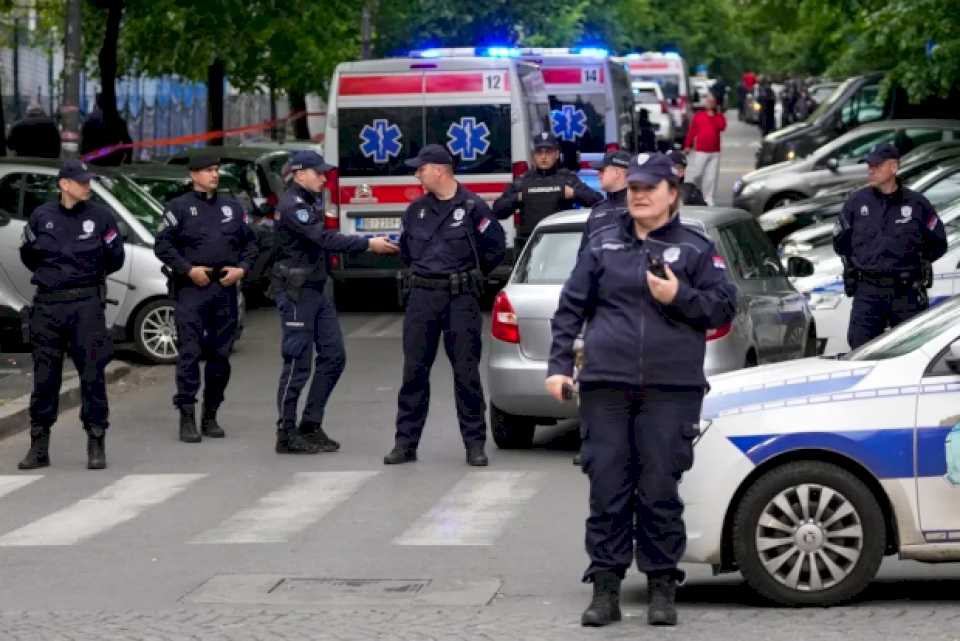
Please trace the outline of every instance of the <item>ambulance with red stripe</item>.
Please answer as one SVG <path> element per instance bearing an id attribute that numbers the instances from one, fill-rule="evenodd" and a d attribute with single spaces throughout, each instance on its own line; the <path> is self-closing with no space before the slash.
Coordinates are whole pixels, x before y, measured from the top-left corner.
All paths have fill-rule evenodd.
<path id="1" fill-rule="evenodd" d="M 331 80 L 324 150 L 325 159 L 338 168 L 327 174 L 325 209 L 327 227 L 345 233 L 399 238 L 401 217 L 407 206 L 423 193 L 412 169 L 403 163 L 428 143 L 444 144 L 455 158 L 457 179 L 490 204 L 516 176 L 524 174 L 532 164 L 531 139 L 549 123 L 549 110 L 540 69 L 535 65 L 504 56 L 447 56 L 425 51 L 417 57 L 348 62 L 338 65 Z M 368 254 L 331 256 L 330 272 L 337 288 L 354 279 L 395 279 L 400 267 L 399 259 Z M 510 258 L 514 235 L 512 221 L 504 221 Z M 505 281 L 509 274 L 509 263 L 493 274 L 493 278 Z"/>
<path id="2" fill-rule="evenodd" d="M 675 140 L 683 142 L 693 115 L 692 100 L 693 96 L 686 62 L 679 54 L 672 52 L 649 52 L 627 54 L 623 59 L 628 67 L 632 82 L 656 82 L 660 85 L 668 104 L 668 109 L 673 119 Z"/>

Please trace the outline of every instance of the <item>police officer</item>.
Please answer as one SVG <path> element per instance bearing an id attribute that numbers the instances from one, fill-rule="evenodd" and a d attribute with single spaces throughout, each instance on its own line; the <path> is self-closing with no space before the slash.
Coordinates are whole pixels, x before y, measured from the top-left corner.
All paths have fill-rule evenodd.
<path id="1" fill-rule="evenodd" d="M 80 376 L 81 388 L 81 420 L 88 435 L 88 469 L 105 469 L 106 463 L 104 438 L 108 425 L 108 408 L 104 370 L 112 355 L 112 345 L 105 321 L 105 277 L 123 267 L 124 246 L 111 211 L 90 201 L 92 176 L 81 161 L 69 160 L 64 162 L 58 175 L 59 201 L 44 203 L 32 213 L 24 230 L 20 253 L 22 262 L 33 274 L 31 281 L 36 287 L 32 309 L 28 311 L 34 362 L 34 388 L 30 404 L 31 446 L 19 469 L 32 469 L 49 466 L 49 432 L 57 419 L 64 353 L 69 353 Z"/>
<path id="2" fill-rule="evenodd" d="M 587 219 L 581 242 L 581 251 L 585 246 L 590 235 L 600 228 L 616 223 L 620 217 L 626 213 L 627 179 L 627 172 L 632 156 L 627 151 L 612 151 L 606 153 L 600 163 L 594 165 L 599 171 L 599 178 L 601 189 L 607 194 L 604 199 L 593 207 Z"/>
<path id="3" fill-rule="evenodd" d="M 583 581 L 593 583 L 593 599 L 581 618 L 584 626 L 601 626 L 620 619 L 619 586 L 635 551 L 638 568 L 647 574 L 650 599 L 648 622 L 655 625 L 676 624 L 675 589 L 683 574 L 677 569 L 686 541 L 678 484 L 683 472 L 691 467 L 706 379 L 703 372 L 706 330 L 733 320 L 737 295 L 714 244 L 706 237 L 681 223 L 676 213 L 679 204 L 678 181 L 669 158 L 662 154 L 639 154 L 629 168 L 628 216 L 621 217 L 621 224 L 600 229 L 589 240 L 565 286 L 552 322 L 553 340 L 545 387 L 559 401 L 572 382 L 574 340 L 586 321 L 584 361 L 579 377 L 583 469 L 590 479 L 590 515 L 586 522 L 586 549 L 591 560 Z"/>
<path id="4" fill-rule="evenodd" d="M 404 358 L 402 386 L 399 393 L 395 446 L 384 458 L 384 464 L 399 464 L 414 461 L 428 410 L 430 391 L 429 377 L 442 333 L 445 350 L 453 368 L 456 409 L 468 465 L 483 466 L 489 464 L 484 449 L 486 437 L 485 404 L 479 371 L 481 352 L 481 315 L 478 301 L 485 276 L 503 260 L 505 250 L 503 230 L 483 200 L 455 180 L 452 156 L 441 145 L 432 144 L 424 146 L 416 157 L 405 162 L 413 166 L 426 194 L 412 203 L 403 215 L 400 245 L 402 263 L 412 271 L 409 277 L 410 288 L 404 323 L 403 340 Z"/>
<path id="5" fill-rule="evenodd" d="M 702 206 L 708 205 L 700 189 L 693 183 L 685 181 L 685 173 L 687 165 L 687 157 L 682 151 L 674 150 L 667 153 L 674 166 L 674 171 L 680 181 L 679 188 L 681 205 Z"/>
<path id="6" fill-rule="evenodd" d="M 854 298 L 848 330 L 848 342 L 851 348 L 858 347 L 928 307 L 927 289 L 932 283 L 932 270 L 930 265 L 944 254 L 947 248 L 945 229 L 934 208 L 924 196 L 902 186 L 896 176 L 899 166 L 899 152 L 893 144 L 879 144 L 867 156 L 869 186 L 854 192 L 845 203 L 834 229 L 833 247 L 844 262 L 844 282 L 847 295 Z"/>
<path id="7" fill-rule="evenodd" d="M 387 239 L 344 235 L 325 228 L 322 202 L 318 195 L 326 182 L 324 172 L 332 169 L 316 151 L 300 151 L 290 161 L 291 183 L 279 202 L 276 229 L 276 262 L 274 266 L 272 286 L 282 321 L 282 364 L 277 400 L 279 414 L 276 452 L 284 454 L 330 452 L 340 449 L 339 443 L 327 436 L 321 426 L 327 401 L 343 371 L 346 361 L 344 344 L 333 301 L 324 292 L 327 276 L 326 266 L 327 252 L 361 253 L 367 251 L 383 254 L 396 253 L 399 249 Z M 315 368 L 302 420 L 297 427 L 297 412 L 300 393 L 310 377 L 314 348 L 316 352 Z"/>
<path id="8" fill-rule="evenodd" d="M 222 438 L 226 434 L 215 418 L 230 377 L 229 355 L 235 338 L 238 320 L 238 283 L 254 264 L 257 252 L 256 238 L 248 226 L 243 208 L 236 200 L 219 194 L 219 157 L 204 152 L 191 158 L 188 164 L 193 190 L 167 202 L 162 228 L 156 236 L 155 253 L 171 272 L 179 355 L 176 370 L 177 393 L 172 399 L 180 414 L 179 439 L 187 443 L 201 442 L 201 434 L 213 438 Z M 195 412 L 196 395 L 200 387 L 200 357 L 206 358 L 201 429 L 198 433 Z"/>
<path id="9" fill-rule="evenodd" d="M 559 211 L 572 208 L 574 204 L 591 208 L 602 200 L 603 196 L 583 183 L 575 173 L 559 166 L 560 151 L 557 139 L 552 133 L 542 132 L 533 138 L 535 167 L 509 185 L 493 205 L 493 213 L 499 219 L 507 219 L 519 210 L 520 218 L 516 233 L 515 249 L 518 253 L 540 220 Z"/>

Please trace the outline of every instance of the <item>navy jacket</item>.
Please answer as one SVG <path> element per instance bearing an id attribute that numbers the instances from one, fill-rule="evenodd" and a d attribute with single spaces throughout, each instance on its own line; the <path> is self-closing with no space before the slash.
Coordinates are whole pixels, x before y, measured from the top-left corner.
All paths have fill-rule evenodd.
<path id="1" fill-rule="evenodd" d="M 854 267 L 863 271 L 879 273 L 918 272 L 922 261 L 934 262 L 946 253 L 947 245 L 945 229 L 934 208 L 923 195 L 901 186 L 894 193 L 887 195 L 872 187 L 867 187 L 854 192 L 846 202 L 834 227 L 833 249 Z"/>
<path id="2" fill-rule="evenodd" d="M 363 236 L 347 235 L 325 228 L 322 202 L 316 195 L 294 182 L 282 196 L 277 206 L 278 220 L 275 226 L 276 262 L 292 268 L 315 268 L 307 278 L 309 282 L 320 283 L 326 280 L 326 252 L 345 253 L 361 253 L 368 250 L 369 240 Z"/>
<path id="3" fill-rule="evenodd" d="M 506 219 L 513 215 L 515 211 L 520 210 L 520 223 L 516 233 L 522 237 L 529 236 L 535 227 L 543 218 L 563 210 L 573 208 L 574 204 L 587 207 L 591 207 L 602 201 L 603 195 L 589 187 L 574 173 L 556 166 L 548 170 L 532 169 L 509 185 L 503 193 L 493 204 L 493 213 L 499 219 Z M 574 192 L 574 200 L 567 200 L 563 194 L 565 186 L 570 186 Z"/>
<path id="4" fill-rule="evenodd" d="M 20 250 L 21 261 L 33 274 L 31 281 L 41 292 L 103 285 L 106 276 L 120 269 L 125 261 L 124 241 L 119 232 L 113 214 L 103 206 L 89 202 L 79 202 L 71 209 L 66 209 L 57 200 L 39 206 L 31 215 L 23 231 L 23 243 Z"/>
<path id="5" fill-rule="evenodd" d="M 156 237 L 154 250 L 157 257 L 178 274 L 185 275 L 195 266 L 204 266 L 212 268 L 240 267 L 248 274 L 256 259 L 257 251 L 256 237 L 246 222 L 246 215 L 239 202 L 216 193 L 209 196 L 195 190 L 169 201 L 164 212 L 164 220 Z"/>
<path id="6" fill-rule="evenodd" d="M 627 188 L 616 192 L 610 192 L 603 201 L 593 207 L 587 219 L 581 241 L 579 252 L 582 252 L 587 243 L 590 236 L 598 229 L 611 225 L 619 224 L 621 217 L 627 213 Z"/>
<path id="7" fill-rule="evenodd" d="M 711 240 L 681 223 L 677 215 L 642 241 L 634 234 L 632 218 L 623 216 L 620 224 L 599 229 L 589 240 L 562 292 L 558 308 L 552 321 L 553 339 L 547 375 L 572 375 L 574 363 L 573 343 L 586 321 L 584 337 L 585 365 L 578 378 L 584 382 L 647 385 L 707 386 L 703 368 L 707 329 L 719 327 L 733 320 L 736 310 L 736 289 L 727 276 L 725 263 Z M 657 256 L 670 266 L 680 282 L 675 300 L 669 305 L 659 304 L 651 294 L 645 281 L 649 255 Z"/>
<path id="8" fill-rule="evenodd" d="M 481 198 L 462 185 L 458 185 L 457 192 L 451 200 L 443 201 L 428 193 L 410 204 L 402 219 L 402 233 L 400 239 L 401 261 L 419 276 L 439 276 L 468 271 L 478 267 L 486 275 L 502 262 L 505 252 L 505 235 L 499 222 L 492 216 L 489 208 Z"/>

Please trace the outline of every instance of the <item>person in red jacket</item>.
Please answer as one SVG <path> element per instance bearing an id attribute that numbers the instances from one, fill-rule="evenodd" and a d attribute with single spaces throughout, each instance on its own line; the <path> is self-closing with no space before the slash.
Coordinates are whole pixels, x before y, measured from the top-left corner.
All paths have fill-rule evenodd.
<path id="1" fill-rule="evenodd" d="M 684 144 L 684 149 L 688 154 L 687 178 L 700 188 L 708 205 L 713 206 L 719 170 L 720 148 L 721 133 L 726 129 L 726 118 L 717 108 L 716 98 L 709 94 L 705 99 L 706 109 L 695 114 L 688 130 Z"/>

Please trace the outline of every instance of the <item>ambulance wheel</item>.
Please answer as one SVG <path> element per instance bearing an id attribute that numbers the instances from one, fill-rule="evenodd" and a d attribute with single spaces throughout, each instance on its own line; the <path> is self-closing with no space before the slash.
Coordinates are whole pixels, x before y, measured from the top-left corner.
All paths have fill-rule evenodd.
<path id="1" fill-rule="evenodd" d="M 140 309 L 135 318 L 133 326 L 133 336 L 137 351 L 152 362 L 158 364 L 170 364 L 176 362 L 178 353 L 176 341 L 176 327 L 174 321 L 174 302 L 169 299 L 160 299 L 149 302 Z"/>
<path id="2" fill-rule="evenodd" d="M 797 461 L 771 470 L 755 481 L 745 494 L 737 508 L 732 535 L 735 559 L 748 584 L 763 597 L 780 604 L 794 606 L 827 606 L 850 600 L 859 594 L 875 577 L 884 555 L 886 531 L 882 510 L 870 489 L 854 475 L 835 465 L 816 461 Z"/>
<path id="3" fill-rule="evenodd" d="M 528 418 L 506 413 L 491 404 L 490 411 L 491 430 L 494 442 L 501 449 L 528 449 L 532 447 L 533 439 L 536 425 L 534 421 Z"/>

